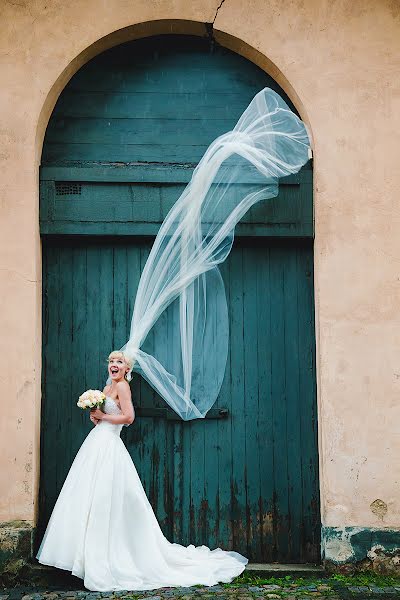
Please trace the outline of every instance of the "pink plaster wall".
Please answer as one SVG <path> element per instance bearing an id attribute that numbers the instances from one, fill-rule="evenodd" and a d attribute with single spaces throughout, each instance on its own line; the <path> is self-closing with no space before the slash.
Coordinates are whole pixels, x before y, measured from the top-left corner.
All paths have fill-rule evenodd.
<path id="1" fill-rule="evenodd" d="M 135 0 L 71 0 L 67 4 L 58 0 L 3 0 L 0 7 L 0 69 L 2 85 L 0 100 L 0 282 L 2 414 L 0 420 L 0 521 L 19 519 L 36 522 L 39 467 L 41 335 L 41 281 L 37 170 L 45 126 L 58 95 L 72 74 L 100 50 L 127 39 L 160 32 L 203 33 L 203 22 L 214 22 L 216 39 L 265 68 L 289 94 L 313 132 L 315 179 L 315 261 L 318 386 L 322 519 L 327 526 L 399 527 L 400 433 L 400 362 L 398 351 L 400 344 L 400 170 L 397 163 L 400 150 L 400 6 L 396 0 L 306 0 L 225 0 L 218 11 L 220 0 Z M 384 516 L 372 512 L 370 504 L 379 498 L 388 505 Z"/>

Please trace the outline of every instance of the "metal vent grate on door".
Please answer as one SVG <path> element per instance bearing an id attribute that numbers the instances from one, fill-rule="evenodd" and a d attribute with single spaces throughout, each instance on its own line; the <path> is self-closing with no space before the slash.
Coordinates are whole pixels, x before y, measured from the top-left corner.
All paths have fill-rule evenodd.
<path id="1" fill-rule="evenodd" d="M 55 187 L 56 195 L 81 195 L 82 187 L 81 183 L 77 182 L 56 182 Z"/>

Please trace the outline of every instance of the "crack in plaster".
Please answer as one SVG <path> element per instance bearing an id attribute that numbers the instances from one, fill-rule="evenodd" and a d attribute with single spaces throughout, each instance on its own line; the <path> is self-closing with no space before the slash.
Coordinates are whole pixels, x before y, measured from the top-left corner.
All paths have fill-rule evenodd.
<path id="1" fill-rule="evenodd" d="M 225 1 L 226 0 L 221 0 L 221 1 L 218 7 L 217 8 L 214 18 L 212 22 L 212 27 L 214 26 L 216 19 L 218 15 L 218 13 Z"/>
<path id="2" fill-rule="evenodd" d="M 214 32 L 214 27 L 219 11 L 224 3 L 225 1 L 226 0 L 221 0 L 220 3 L 217 8 L 213 19 L 212 22 L 205 23 L 206 31 L 208 37 L 210 41 L 211 47 L 212 50 L 213 48 L 215 43 Z"/>
<path id="3" fill-rule="evenodd" d="M 30 279 L 22 273 L 16 270 L 12 269 L 4 268 L 0 268 L 0 271 L 9 272 L 7 273 L 14 274 L 20 277 L 24 280 L 31 283 L 39 283 L 37 282 L 39 281 Z"/>

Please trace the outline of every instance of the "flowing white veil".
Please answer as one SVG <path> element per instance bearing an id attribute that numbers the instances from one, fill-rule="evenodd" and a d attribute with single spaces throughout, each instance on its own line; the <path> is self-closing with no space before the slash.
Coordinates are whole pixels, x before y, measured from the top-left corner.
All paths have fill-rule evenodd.
<path id="1" fill-rule="evenodd" d="M 268 87 L 256 95 L 240 118 L 233 130 L 222 135 L 212 142 L 194 171 L 190 181 L 164 220 L 157 235 L 140 278 L 134 306 L 129 341 L 120 349 L 134 361 L 133 370 L 141 374 L 183 420 L 203 418 L 216 400 L 223 380 L 227 357 L 229 332 L 227 306 L 224 285 L 218 267 L 227 257 L 232 247 L 235 226 L 248 210 L 257 202 L 278 196 L 278 178 L 297 172 L 310 159 L 310 144 L 306 126 L 289 108 L 280 96 Z M 151 354 L 144 352 L 142 346 L 151 330 L 153 335 L 153 348 Z"/>

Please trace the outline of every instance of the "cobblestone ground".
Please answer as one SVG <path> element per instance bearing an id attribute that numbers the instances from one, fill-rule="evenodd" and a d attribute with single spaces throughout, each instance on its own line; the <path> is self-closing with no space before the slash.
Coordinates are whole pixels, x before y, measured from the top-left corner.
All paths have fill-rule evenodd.
<path id="1" fill-rule="evenodd" d="M 92 592 L 82 589 L 36 589 L 24 587 L 18 587 L 0 590 L 0 600 L 133 600 L 270 600 L 309 600 L 314 597 L 320 600 L 353 600 L 400 599 L 400 586 L 383 587 L 369 586 L 346 586 L 327 583 L 319 583 L 308 585 L 298 585 L 291 583 L 280 585 L 275 584 L 261 585 L 246 585 L 180 588 L 164 588 L 149 592 L 131 592 L 127 591 L 109 592 Z"/>

